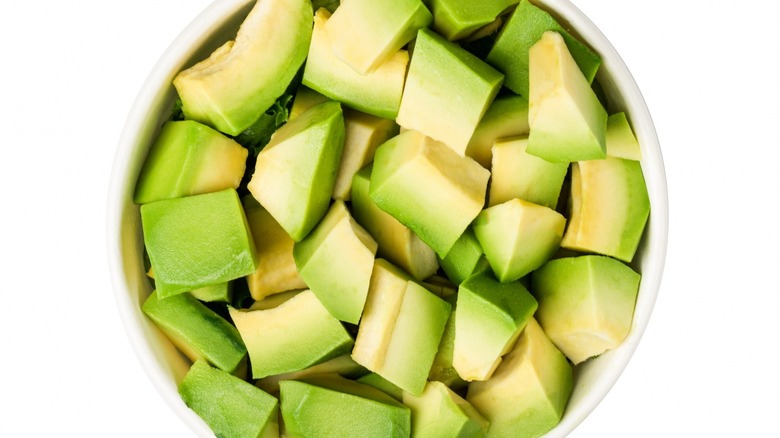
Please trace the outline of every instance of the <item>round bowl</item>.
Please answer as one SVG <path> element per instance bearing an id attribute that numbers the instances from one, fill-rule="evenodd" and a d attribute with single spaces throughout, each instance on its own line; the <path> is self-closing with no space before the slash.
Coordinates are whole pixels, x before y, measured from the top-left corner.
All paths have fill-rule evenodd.
<path id="1" fill-rule="evenodd" d="M 107 209 L 107 233 L 108 255 L 117 304 L 126 332 L 142 366 L 161 395 L 177 415 L 199 436 L 214 436 L 207 425 L 182 402 L 176 387 L 191 365 L 142 313 L 141 305 L 151 291 L 144 269 L 142 236 L 139 208 L 131 200 L 138 175 L 148 150 L 160 127 L 170 113 L 176 94 L 171 82 L 179 71 L 206 57 L 224 42 L 233 38 L 238 27 L 254 3 L 250 0 L 218 0 L 207 8 L 183 31 L 162 56 L 141 89 L 127 119 L 115 156 Z M 542 5 L 601 55 L 603 62 L 597 77 L 610 101 L 609 113 L 620 111 L 626 112 L 641 146 L 642 164 L 651 204 L 651 212 L 646 231 L 632 266 L 642 274 L 642 278 L 631 329 L 621 346 L 575 367 L 575 386 L 562 420 L 546 437 L 560 437 L 568 434 L 593 411 L 615 383 L 631 358 L 648 323 L 658 293 L 665 260 L 668 232 L 668 208 L 666 180 L 660 147 L 651 117 L 639 89 L 629 71 L 614 48 L 594 24 L 568 0 L 540 0 L 538 4 Z"/>

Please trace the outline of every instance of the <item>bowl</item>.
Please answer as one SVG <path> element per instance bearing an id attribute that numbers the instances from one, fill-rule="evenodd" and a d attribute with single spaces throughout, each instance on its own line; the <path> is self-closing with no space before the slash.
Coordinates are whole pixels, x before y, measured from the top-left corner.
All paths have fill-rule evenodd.
<path id="1" fill-rule="evenodd" d="M 224 42 L 233 38 L 238 27 L 255 2 L 251 0 L 219 0 L 208 7 L 176 38 L 157 63 L 139 93 L 126 121 L 115 155 L 107 209 L 107 239 L 109 264 L 118 308 L 128 337 L 145 372 L 168 405 L 198 436 L 214 436 L 208 426 L 184 404 L 177 392 L 177 386 L 191 365 L 142 313 L 141 305 L 151 291 L 144 269 L 143 244 L 139 208 L 132 201 L 133 191 L 144 159 L 162 124 L 169 115 L 176 95 L 172 80 L 179 71 L 206 57 Z M 618 379 L 636 349 L 650 318 L 659 289 L 665 260 L 668 231 L 668 204 L 665 172 L 659 143 L 650 114 L 638 87 L 625 64 L 608 40 L 590 20 L 568 0 L 541 0 L 536 3 L 544 7 L 602 56 L 603 62 L 597 77 L 610 101 L 609 113 L 625 110 L 640 143 L 643 157 L 642 164 L 651 204 L 651 214 L 644 236 L 632 265 L 642 276 L 631 330 L 621 346 L 575 367 L 575 386 L 562 420 L 546 437 L 560 437 L 568 434 L 593 411 Z"/>

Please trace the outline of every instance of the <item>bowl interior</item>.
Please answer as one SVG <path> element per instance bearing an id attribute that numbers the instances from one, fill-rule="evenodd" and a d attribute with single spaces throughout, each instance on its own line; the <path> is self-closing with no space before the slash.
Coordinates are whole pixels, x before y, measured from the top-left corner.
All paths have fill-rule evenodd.
<path id="1" fill-rule="evenodd" d="M 179 71 L 206 57 L 221 44 L 235 36 L 235 32 L 253 4 L 252 0 L 222 0 L 211 5 L 184 30 L 163 55 L 143 86 L 129 115 L 116 152 L 108 204 L 108 253 L 118 307 L 129 338 L 145 371 L 162 396 L 176 413 L 200 436 L 214 436 L 207 425 L 182 403 L 177 391 L 177 385 L 191 365 L 141 312 L 141 305 L 151 291 L 144 269 L 143 248 L 139 209 L 131 200 L 138 175 L 149 148 L 163 123 L 169 116 L 176 94 L 171 82 Z M 567 0 L 541 0 L 536 3 L 551 11 L 563 24 L 602 55 L 603 62 L 597 78 L 609 100 L 608 112 L 626 111 L 642 149 L 642 164 L 651 203 L 651 213 L 646 232 L 632 266 L 642 274 L 642 278 L 631 331 L 621 346 L 575 368 L 575 387 L 562 420 L 547 436 L 564 436 L 574 429 L 600 402 L 618 378 L 635 350 L 650 317 L 659 288 L 666 254 L 668 215 L 666 180 L 659 143 L 650 115 L 641 94 L 628 69 L 607 39 L 587 17 Z"/>

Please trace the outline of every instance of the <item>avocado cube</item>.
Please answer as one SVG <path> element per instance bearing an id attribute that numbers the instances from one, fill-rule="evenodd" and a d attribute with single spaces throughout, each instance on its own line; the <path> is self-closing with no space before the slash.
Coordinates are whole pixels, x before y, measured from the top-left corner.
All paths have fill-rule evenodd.
<path id="1" fill-rule="evenodd" d="M 428 380 L 441 382 L 455 390 L 465 387 L 468 383 L 460 377 L 453 365 L 457 306 L 457 295 L 453 295 L 444 299 L 453 307 L 444 330 L 437 352 L 430 370 Z"/>
<path id="2" fill-rule="evenodd" d="M 271 394 L 278 395 L 280 390 L 279 383 L 284 380 L 295 380 L 310 376 L 326 374 L 336 374 L 347 377 L 364 374 L 366 370 L 354 361 L 348 353 L 311 366 L 301 370 L 269 376 L 256 381 L 255 385 L 261 389 Z"/>
<path id="3" fill-rule="evenodd" d="M 411 436 L 418 437 L 443 438 L 457 437 L 462 438 L 481 438 L 488 429 L 488 422 L 473 406 L 441 382 L 432 381 L 427 383 L 423 393 L 417 397 L 407 393 L 403 393 L 403 403 L 411 409 Z"/>
<path id="4" fill-rule="evenodd" d="M 534 294 L 539 301 L 539 310 L 536 317 L 551 340 L 575 365 L 620 345 L 630 330 L 640 279 L 640 275 L 618 260 L 598 255 L 586 255 L 551 260 L 532 274 Z"/>
<path id="5" fill-rule="evenodd" d="M 326 96 L 322 95 L 322 94 L 303 85 L 298 85 L 289 114 L 289 119 L 292 119 L 300 115 L 309 109 L 319 104 L 331 100 Z"/>
<path id="6" fill-rule="evenodd" d="M 154 270 L 157 289 L 161 298 L 206 286 L 225 282 L 253 273 L 257 262 L 255 247 L 240 200 L 234 188 L 223 191 L 180 198 L 157 201 L 142 205 L 140 209 L 145 244 Z"/>
<path id="7" fill-rule="evenodd" d="M 606 133 L 606 149 L 607 156 L 637 161 L 641 161 L 641 152 L 639 144 L 632 130 L 625 113 L 620 112 L 609 116 L 608 115 Z"/>
<path id="8" fill-rule="evenodd" d="M 518 0 L 490 0 L 474 1 L 452 0 L 427 0 L 433 16 L 433 29 L 450 41 L 459 40 L 469 36 L 481 28 L 495 21 L 497 17 L 510 7 L 518 2 Z"/>
<path id="9" fill-rule="evenodd" d="M 446 255 L 484 206 L 489 172 L 470 158 L 460 156 L 444 144 L 412 130 L 407 130 L 389 140 L 377 149 L 370 182 L 370 196 L 380 209 L 384 210 L 413 231 L 441 257 Z"/>
<path id="10" fill-rule="evenodd" d="M 517 94 L 529 98 L 529 50 L 542 36 L 547 31 L 554 31 L 561 34 L 577 64 L 582 71 L 588 82 L 592 82 L 601 63 L 601 57 L 569 33 L 547 12 L 527 0 L 522 0 L 502 29 L 486 58 L 487 62 L 504 73 L 506 77 L 504 85 Z"/>
<path id="11" fill-rule="evenodd" d="M 474 273 L 478 266 L 480 260 L 484 258 L 484 252 L 471 227 L 468 227 L 444 257 L 439 261 L 442 269 L 453 284 L 459 285 Z"/>
<path id="12" fill-rule="evenodd" d="M 312 292 L 307 290 L 299 293 L 277 307 L 265 310 L 241 310 L 229 308 L 231 317 L 246 346 L 250 359 L 253 378 L 258 379 L 273 375 L 297 371 L 338 356 L 348 352 L 353 345 L 353 341 L 349 334 L 339 321 L 332 317 Z"/>
<path id="13" fill-rule="evenodd" d="M 234 437 L 250 437 L 267 438 L 278 437 L 279 432 L 278 417 L 278 403 L 277 399 L 245 381 L 222 371 L 211 367 L 202 360 L 194 363 L 179 386 L 178 391 L 186 405 L 202 418 L 217 436 Z"/>
<path id="14" fill-rule="evenodd" d="M 225 282 L 206 286 L 190 291 L 190 294 L 197 299 L 204 302 L 218 302 L 227 303 L 232 300 L 233 292 L 232 282 Z"/>
<path id="15" fill-rule="evenodd" d="M 425 28 L 418 32 L 396 122 L 402 127 L 415 130 L 445 144 L 459 155 L 464 156 L 469 141 L 480 120 L 494 99 L 503 82 L 503 75 L 492 67 L 455 43 L 448 41 L 429 29 Z"/>
<path id="16" fill-rule="evenodd" d="M 488 170 L 492 167 L 492 149 L 496 140 L 504 138 L 527 136 L 529 132 L 528 119 L 528 102 L 526 98 L 516 95 L 507 95 L 496 98 L 483 116 L 470 140 L 466 150 L 466 155 L 472 158 Z"/>
<path id="17" fill-rule="evenodd" d="M 337 200 L 315 230 L 306 238 L 294 245 L 293 256 L 302 278 L 332 315 L 339 320 L 355 324 L 359 322 L 368 292 L 377 246 L 374 240 L 351 216 L 343 201 Z"/>
<path id="18" fill-rule="evenodd" d="M 339 103 L 330 101 L 315 106 L 278 129 L 268 144 L 257 157 L 255 171 L 248 185 L 249 190 L 255 198 L 274 218 L 296 242 L 302 240 L 320 220 L 328 209 L 344 143 L 344 127 L 343 114 Z"/>

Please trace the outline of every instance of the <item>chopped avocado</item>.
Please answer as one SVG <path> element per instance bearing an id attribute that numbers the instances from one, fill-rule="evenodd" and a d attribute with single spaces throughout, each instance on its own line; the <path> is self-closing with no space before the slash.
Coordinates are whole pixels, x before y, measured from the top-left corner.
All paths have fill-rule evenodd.
<path id="1" fill-rule="evenodd" d="M 248 151 L 233 140 L 205 125 L 189 121 L 169 121 L 164 124 L 144 163 L 136 187 L 134 202 L 140 204 L 154 201 L 219 191 L 230 188 L 237 189 L 244 173 Z"/>
<path id="2" fill-rule="evenodd" d="M 396 122 L 402 127 L 415 130 L 445 144 L 462 157 L 477 125 L 503 84 L 503 75 L 487 64 L 455 43 L 446 40 L 426 27 L 418 32 Z M 447 112 L 447 117 L 441 117 L 442 111 Z"/>
<path id="3" fill-rule="evenodd" d="M 248 309 L 249 310 L 266 310 L 271 309 L 277 307 L 295 296 L 303 290 L 292 290 L 290 291 L 284 292 L 271 295 L 263 299 L 258 301 L 254 301 Z"/>
<path id="4" fill-rule="evenodd" d="M 421 0 L 397 0 L 390 2 L 383 0 L 363 0 L 359 1 L 347 1 L 338 8 L 324 26 L 330 39 L 333 54 L 361 75 L 368 74 L 387 61 L 404 46 L 416 36 L 418 30 L 429 25 L 433 18 Z"/>
<path id="5" fill-rule="evenodd" d="M 328 97 L 303 85 L 300 85 L 297 89 L 293 100 L 292 107 L 289 114 L 289 118 L 291 119 L 300 115 L 312 107 L 330 100 Z"/>
<path id="6" fill-rule="evenodd" d="M 440 264 L 449 279 L 456 285 L 460 284 L 474 273 L 478 266 L 479 262 L 484 256 L 484 252 L 471 227 L 469 227 L 460 237 L 451 248 L 445 257 L 440 260 Z"/>
<path id="7" fill-rule="evenodd" d="M 635 161 L 609 157 L 603 160 L 584 161 L 572 164 L 572 175 L 570 205 L 570 219 L 568 227 L 561 243 L 561 247 L 583 252 L 596 253 L 611 256 L 626 262 L 631 262 L 639 244 L 650 213 L 650 203 L 640 163 Z"/>
<path id="8" fill-rule="evenodd" d="M 400 402 L 403 400 L 403 391 L 395 385 L 382 377 L 378 374 L 374 373 L 369 373 L 364 376 L 360 377 L 356 381 L 376 388 L 384 392 Z"/>
<path id="9" fill-rule="evenodd" d="M 157 201 L 142 205 L 140 209 L 145 243 L 155 274 L 155 284 L 161 298 L 242 277 L 254 272 L 257 262 L 255 246 L 237 192 L 232 188 L 223 191 L 180 198 Z"/>
<path id="10" fill-rule="evenodd" d="M 282 414 L 289 436 L 296 437 L 339 438 L 350 437 L 373 438 L 401 438 L 408 437 L 410 433 L 410 412 L 408 408 L 380 390 L 368 385 L 349 380 L 333 375 L 326 375 L 294 380 L 288 380 L 280 382 L 281 408 Z"/>
<path id="11" fill-rule="evenodd" d="M 553 163 L 526 152 L 529 139 L 521 137 L 496 141 L 492 150 L 492 171 L 488 206 L 493 206 L 517 198 L 553 209 L 558 205 L 558 201 L 569 166 L 569 162 Z"/>
<path id="12" fill-rule="evenodd" d="M 353 340 L 339 321 L 332 317 L 312 292 L 307 290 L 300 293 L 275 308 L 264 310 L 253 310 L 247 311 L 230 308 L 230 315 L 243 339 L 250 357 L 253 378 L 258 379 L 273 375 L 301 370 L 313 365 L 341 355 L 349 351 L 353 344 Z"/>
<path id="13" fill-rule="evenodd" d="M 217 284 L 206 286 L 190 291 L 190 294 L 198 300 L 206 302 L 220 302 L 227 303 L 231 302 L 233 294 L 232 282 L 224 282 Z"/>
<path id="14" fill-rule="evenodd" d="M 498 96 L 488 109 L 478 125 L 467 146 L 466 155 L 471 157 L 487 169 L 491 169 L 492 159 L 492 149 L 496 140 L 506 138 L 527 135 L 529 131 L 528 120 L 528 102 L 525 97 L 514 95 Z"/>
<path id="15" fill-rule="evenodd" d="M 452 0 L 427 0 L 433 16 L 433 29 L 450 41 L 459 40 L 469 36 L 481 28 L 495 21 L 497 17 L 510 7 L 518 2 L 518 0 L 490 0 L 474 1 Z"/>
<path id="16" fill-rule="evenodd" d="M 293 249 L 294 241 L 266 210 L 251 196 L 244 196 L 243 202 L 246 215 L 254 240 L 258 258 L 257 269 L 247 277 L 247 283 L 253 299 L 257 301 L 262 300 L 270 295 L 292 290 L 308 288 L 298 272 L 293 256 Z"/>
<path id="17" fill-rule="evenodd" d="M 529 50 L 542 36 L 545 32 L 550 30 L 560 33 L 563 37 L 574 59 L 588 81 L 592 82 L 601 63 L 599 55 L 594 52 L 564 29 L 550 14 L 527 0 L 521 0 L 517 7 L 499 34 L 486 59 L 489 63 L 506 74 L 505 86 L 514 92 L 527 98 L 529 97 Z"/>
<path id="18" fill-rule="evenodd" d="M 405 81 L 406 71 L 410 59 L 407 51 L 401 50 L 393 54 L 391 58 L 366 75 L 359 74 L 348 65 L 336 57 L 331 48 L 331 42 L 325 27 L 330 14 L 326 9 L 319 9 L 314 16 L 314 30 L 308 56 L 303 75 L 303 84 L 330 98 L 341 102 L 345 105 L 366 113 L 389 119 L 395 119 L 398 113 Z"/>
<path id="19" fill-rule="evenodd" d="M 180 351 L 193 361 L 203 359 L 220 369 L 229 373 L 238 372 L 245 359 L 247 350 L 236 328 L 223 318 L 200 302 L 189 294 L 182 294 L 160 299 L 156 291 L 147 298 L 142 307 L 143 311 Z"/>
<path id="20" fill-rule="evenodd" d="M 421 283 L 424 287 L 436 295 L 445 299 L 457 293 L 457 286 L 451 282 L 448 278 L 437 274 L 425 279 L 425 281 Z"/>
<path id="21" fill-rule="evenodd" d="M 351 377 L 356 374 L 365 373 L 365 369 L 354 361 L 348 353 L 323 362 L 322 362 L 299 371 L 280 374 L 270 376 L 257 380 L 255 384 L 258 387 L 271 394 L 278 395 L 279 391 L 279 383 L 284 380 L 295 380 L 310 376 L 326 374 L 337 374 L 347 377 Z"/>
<path id="22" fill-rule="evenodd" d="M 554 255 L 560 244 L 567 220 L 555 210 L 518 199 L 513 199 L 504 203 L 485 209 L 475 220 L 473 224 L 474 232 L 482 247 L 493 271 L 498 279 L 503 282 L 518 280 L 543 264 Z"/>
<path id="23" fill-rule="evenodd" d="M 411 409 L 411 436 L 422 438 L 479 438 L 483 437 L 488 427 L 488 422 L 478 411 L 465 400 L 441 382 L 432 381 L 427 383 L 425 389 L 421 395 L 416 397 L 407 393 L 403 393 L 403 403 Z"/>
<path id="24" fill-rule="evenodd" d="M 179 386 L 178 391 L 186 405 L 202 418 L 217 436 L 271 438 L 278 437 L 278 403 L 277 399 L 247 382 L 221 370 L 210 367 L 206 362 L 198 360 L 194 363 Z"/>
<path id="25" fill-rule="evenodd" d="M 502 356 L 510 350 L 528 321 L 537 309 L 537 301 L 519 282 L 501 283 L 497 281 L 487 272 L 471 277 L 462 283 L 459 289 L 457 301 L 457 318 L 455 324 L 455 333 L 453 365 L 461 378 L 467 381 L 484 381 L 491 377 L 496 368 L 502 361 Z"/>
<path id="26" fill-rule="evenodd" d="M 453 295 L 444 299 L 453 306 L 444 330 L 441 340 L 428 377 L 429 381 L 437 381 L 442 383 L 455 390 L 465 387 L 468 383 L 459 376 L 453 365 L 454 345 L 455 339 L 456 317 L 457 309 L 456 305 L 457 301 L 457 295 Z"/>
<path id="27" fill-rule="evenodd" d="M 585 255 L 551 260 L 532 274 L 533 290 L 539 302 L 539 310 L 536 317 L 553 343 L 576 365 L 607 350 L 617 347 L 630 331 L 640 279 L 640 275 L 618 260 L 603 256 Z"/>
<path id="28" fill-rule="evenodd" d="M 469 387 L 466 400 L 490 422 L 486 437 L 495 437 L 537 438 L 545 434 L 559 423 L 573 386 L 572 367 L 561 352 L 554 346 L 537 322 L 532 318 L 527 324 L 511 352 L 507 354 L 491 378 L 483 382 L 473 382 Z"/>
<path id="29" fill-rule="evenodd" d="M 369 190 L 372 165 L 370 164 L 358 172 L 353 176 L 351 202 L 354 219 L 367 230 L 377 242 L 378 246 L 377 255 L 388 260 L 402 268 L 418 281 L 429 277 L 437 271 L 439 266 L 435 252 L 412 231 L 389 214 L 379 208 L 370 197 Z"/>
<path id="30" fill-rule="evenodd" d="M 384 210 L 413 231 L 441 257 L 445 257 L 451 248 L 482 209 L 484 205 L 489 172 L 470 158 L 460 156 L 442 143 L 431 139 L 413 130 L 406 130 L 377 148 L 370 184 L 370 196 L 380 209 Z"/>
<path id="31" fill-rule="evenodd" d="M 252 125 L 284 92 L 304 62 L 308 51 L 312 33 L 311 23 L 312 7 L 309 0 L 263 0 L 257 2 L 241 25 L 234 41 L 229 41 L 212 53 L 210 57 L 179 73 L 173 82 L 182 100 L 182 109 L 187 119 L 200 121 L 230 135 L 237 135 Z"/>
<path id="32" fill-rule="evenodd" d="M 252 194 L 296 242 L 303 240 L 328 210 L 344 142 L 344 122 L 340 103 L 330 101 L 314 106 L 276 131 L 270 142 L 258 156 L 254 173 L 247 187 Z"/>
<path id="33" fill-rule="evenodd" d="M 339 320 L 355 324 L 359 322 L 367 296 L 377 247 L 377 243 L 351 216 L 343 201 L 338 200 L 333 203 L 329 211 L 309 236 L 295 244 L 293 251 L 294 260 L 302 278 L 330 313 Z"/>
<path id="34" fill-rule="evenodd" d="M 623 111 L 615 114 L 610 115 L 607 120 L 606 137 L 606 145 L 607 155 L 612 157 L 638 161 L 641 161 L 641 152 L 639 144 Z"/>

